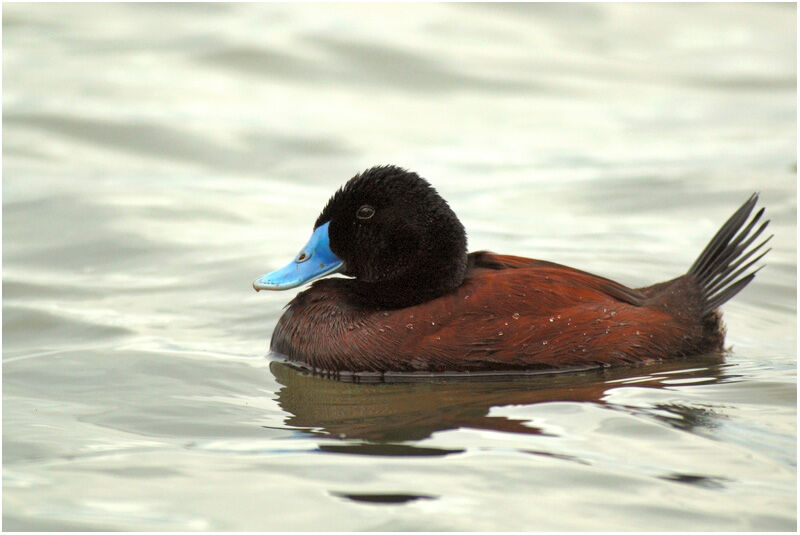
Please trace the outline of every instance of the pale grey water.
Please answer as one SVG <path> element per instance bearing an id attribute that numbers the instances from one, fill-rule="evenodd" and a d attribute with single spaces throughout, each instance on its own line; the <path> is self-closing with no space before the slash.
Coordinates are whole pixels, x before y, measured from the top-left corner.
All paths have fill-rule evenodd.
<path id="1" fill-rule="evenodd" d="M 81 5 L 3 5 L 3 527 L 8 530 L 283 530 L 796 529 L 796 18 L 795 5 Z M 467 228 L 471 247 L 553 260 L 640 286 L 683 273 L 719 225 L 753 191 L 760 191 L 776 234 L 766 267 L 751 286 L 725 307 L 729 353 L 636 369 L 509 381 L 354 385 L 300 375 L 265 358 L 272 327 L 294 292 L 255 294 L 251 280 L 289 260 L 306 239 L 328 195 L 354 173 L 379 162 L 401 164 L 429 178 L 451 204 Z"/>

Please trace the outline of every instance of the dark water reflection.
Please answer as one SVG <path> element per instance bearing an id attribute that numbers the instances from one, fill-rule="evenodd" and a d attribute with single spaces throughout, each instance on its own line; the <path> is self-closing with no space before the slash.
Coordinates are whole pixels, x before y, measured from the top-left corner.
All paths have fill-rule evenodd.
<path id="1" fill-rule="evenodd" d="M 500 380 L 461 380 L 452 378 L 408 383 L 357 384 L 320 377 L 276 361 L 270 362 L 270 370 L 281 387 L 277 392 L 278 405 L 290 415 L 285 421 L 286 426 L 309 434 L 350 440 L 359 439 L 368 444 L 322 445 L 322 450 L 371 455 L 440 455 L 462 451 L 419 447 L 397 443 L 423 440 L 440 431 L 464 428 L 530 435 L 549 435 L 548 431 L 539 428 L 525 420 L 490 415 L 492 407 L 561 402 L 586 402 L 613 407 L 605 399 L 610 390 L 634 383 L 636 387 L 659 389 L 667 387 L 665 381 L 683 380 L 705 385 L 733 380 L 736 375 L 728 375 L 722 354 L 711 354 L 696 358 L 660 363 L 644 367 L 557 374 Z M 652 406 L 648 411 L 653 417 L 679 429 L 690 431 L 698 427 L 714 428 L 716 415 L 713 410 L 686 405 L 672 403 Z"/>

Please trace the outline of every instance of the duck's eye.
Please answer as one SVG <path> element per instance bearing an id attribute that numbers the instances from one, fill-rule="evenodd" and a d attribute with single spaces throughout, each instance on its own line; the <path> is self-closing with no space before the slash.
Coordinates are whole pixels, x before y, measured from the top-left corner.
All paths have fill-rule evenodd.
<path id="1" fill-rule="evenodd" d="M 371 218 L 375 214 L 375 210 L 372 206 L 368 205 L 362 205 L 358 210 L 356 215 L 358 219 L 366 220 Z"/>

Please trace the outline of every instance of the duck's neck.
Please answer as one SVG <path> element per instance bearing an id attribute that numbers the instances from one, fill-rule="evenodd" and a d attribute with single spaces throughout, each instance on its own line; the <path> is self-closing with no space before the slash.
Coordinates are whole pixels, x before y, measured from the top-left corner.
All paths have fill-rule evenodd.
<path id="1" fill-rule="evenodd" d="M 462 284 L 467 268 L 467 260 L 465 255 L 444 265 L 434 266 L 426 265 L 424 269 L 408 271 L 391 279 L 367 282 L 356 279 L 348 281 L 353 294 L 363 303 L 371 305 L 377 308 L 394 309 L 412 306 L 432 300 L 452 292 Z"/>

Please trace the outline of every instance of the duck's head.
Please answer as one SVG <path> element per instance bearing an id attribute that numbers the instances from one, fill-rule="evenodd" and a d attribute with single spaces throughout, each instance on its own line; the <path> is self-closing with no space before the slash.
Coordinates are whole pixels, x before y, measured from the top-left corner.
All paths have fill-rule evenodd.
<path id="1" fill-rule="evenodd" d="M 254 289 L 281 290 L 297 287 L 307 282 L 338 272 L 354 278 L 353 290 L 357 296 L 378 306 L 393 308 L 408 306 L 429 300 L 454 290 L 463 280 L 467 266 L 466 237 L 463 226 L 445 201 L 428 182 L 416 174 L 394 166 L 382 166 L 369 169 L 351 179 L 333 195 L 317 219 L 310 239 L 295 259 L 286 266 L 261 277 L 254 282 Z"/>

